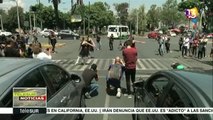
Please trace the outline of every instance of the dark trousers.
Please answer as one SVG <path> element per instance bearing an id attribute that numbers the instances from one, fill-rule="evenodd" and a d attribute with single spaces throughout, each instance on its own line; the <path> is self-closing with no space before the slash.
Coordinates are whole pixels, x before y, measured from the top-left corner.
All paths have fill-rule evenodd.
<path id="1" fill-rule="evenodd" d="M 136 72 L 136 67 L 135 69 L 127 69 L 125 70 L 126 82 L 127 90 L 127 94 L 131 94 L 131 90 L 130 79 L 131 78 L 132 85 L 133 83 L 134 85 Z M 133 87 L 134 87 L 135 86 L 133 86 Z"/>
<path id="2" fill-rule="evenodd" d="M 51 42 L 52 48 L 52 52 L 55 52 L 55 47 L 56 43 L 55 42 Z"/>
<path id="3" fill-rule="evenodd" d="M 182 51 L 182 44 L 179 44 L 179 51 Z"/>
<path id="4" fill-rule="evenodd" d="M 165 43 L 166 51 L 167 53 L 170 52 L 170 43 Z"/>
<path id="5" fill-rule="evenodd" d="M 202 59 L 203 55 L 203 52 L 199 50 L 198 53 L 198 59 Z"/>
<path id="6" fill-rule="evenodd" d="M 113 50 L 113 42 L 109 42 L 109 46 L 110 50 Z"/>
<path id="7" fill-rule="evenodd" d="M 120 80 L 111 78 L 107 80 L 107 88 L 110 88 L 110 84 L 111 85 L 117 89 L 117 88 L 121 88 L 120 84 Z"/>
<path id="8" fill-rule="evenodd" d="M 206 47 L 203 47 L 202 50 L 202 54 L 203 56 L 201 57 L 206 57 Z"/>
<path id="9" fill-rule="evenodd" d="M 193 56 L 197 56 L 197 46 L 194 46 L 192 50 L 192 52 Z"/>
<path id="10" fill-rule="evenodd" d="M 188 47 L 184 46 L 182 48 L 182 56 L 185 56 L 183 55 L 187 56 L 187 48 Z"/>

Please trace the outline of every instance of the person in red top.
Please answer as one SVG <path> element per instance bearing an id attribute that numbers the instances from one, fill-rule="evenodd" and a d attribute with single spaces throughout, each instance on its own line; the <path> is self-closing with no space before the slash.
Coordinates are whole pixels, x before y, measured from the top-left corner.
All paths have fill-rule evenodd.
<path id="1" fill-rule="evenodd" d="M 126 82 L 127 90 L 128 98 L 132 98 L 131 93 L 130 79 L 131 77 L 131 82 L 134 83 L 135 81 L 136 70 L 137 54 L 137 49 L 135 47 L 131 47 L 133 43 L 132 41 L 127 41 L 126 44 L 128 46 L 124 49 L 122 55 L 123 53 L 123 57 L 125 64 L 125 70 Z"/>

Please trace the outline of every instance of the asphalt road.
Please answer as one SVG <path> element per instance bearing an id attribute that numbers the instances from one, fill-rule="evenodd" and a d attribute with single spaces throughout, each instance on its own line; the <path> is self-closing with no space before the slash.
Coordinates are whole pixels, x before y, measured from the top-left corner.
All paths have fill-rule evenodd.
<path id="1" fill-rule="evenodd" d="M 171 38 L 171 53 L 166 54 L 163 56 L 159 56 L 157 50 L 158 46 L 157 42 L 153 39 L 149 39 L 141 37 L 135 37 L 135 39 L 141 41 L 145 41 L 144 45 L 141 43 L 136 43 L 136 45 L 138 52 L 137 72 L 136 74 L 137 80 L 142 77 L 144 80 L 148 77 L 153 73 L 160 70 L 167 70 L 171 69 L 170 66 L 173 62 L 178 62 L 192 69 L 201 70 L 208 70 L 212 71 L 212 66 L 196 59 L 190 58 L 181 58 L 181 54 L 178 50 L 178 37 Z M 94 58 L 90 59 L 89 58 L 87 62 L 90 64 L 95 63 L 98 65 L 98 72 L 100 79 L 98 82 L 99 86 L 99 92 L 98 96 L 86 100 L 87 107 L 134 107 L 134 99 L 128 99 L 127 97 L 123 96 L 119 99 L 112 95 L 112 96 L 106 94 L 106 90 L 105 77 L 107 73 L 107 69 L 110 63 L 112 63 L 112 59 L 119 55 L 122 58 L 121 50 L 117 49 L 119 44 L 120 40 L 115 40 L 114 45 L 114 50 L 110 52 L 108 45 L 108 40 L 106 37 L 102 36 L 101 40 L 102 44 L 102 50 L 97 50 L 91 54 Z M 56 48 L 57 53 L 53 55 L 53 60 L 69 71 L 75 72 L 80 75 L 84 69 L 89 67 L 89 65 L 73 65 L 78 55 L 79 51 L 79 46 L 80 40 L 58 40 L 58 43 L 63 43 L 65 46 Z M 123 115 L 103 114 L 105 115 L 100 114 L 96 115 L 94 114 L 86 115 L 84 120 L 116 120 L 120 119 L 125 120 L 132 120 L 131 115 Z M 125 78 L 121 84 L 121 88 L 126 88 Z M 42 38 L 38 39 L 43 43 L 47 43 L 47 39 Z M 207 52 L 209 55 L 211 44 L 208 44 L 207 48 Z M 210 61 L 210 58 L 205 58 L 204 60 Z"/>

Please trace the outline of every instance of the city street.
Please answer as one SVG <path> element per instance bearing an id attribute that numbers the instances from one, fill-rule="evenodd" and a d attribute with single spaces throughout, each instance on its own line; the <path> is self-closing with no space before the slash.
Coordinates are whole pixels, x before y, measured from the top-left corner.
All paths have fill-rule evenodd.
<path id="1" fill-rule="evenodd" d="M 78 55 L 79 50 L 79 46 L 80 40 L 58 40 L 58 44 L 64 44 L 63 47 L 56 48 L 57 53 L 53 55 L 53 61 L 60 65 L 68 71 L 73 72 L 80 74 L 84 69 L 89 67 L 92 63 L 96 63 L 98 67 L 98 74 L 100 78 L 98 82 L 99 86 L 99 92 L 98 96 L 96 96 L 90 99 L 86 99 L 87 107 L 134 107 L 134 98 L 130 99 L 124 96 L 119 99 L 114 96 L 107 95 L 105 90 L 106 88 L 105 79 L 107 72 L 108 66 L 112 63 L 112 59 L 118 56 L 122 57 L 122 52 L 117 48 L 119 44 L 119 40 L 114 40 L 114 50 L 110 52 L 108 45 L 108 39 L 103 35 L 101 39 L 102 45 L 102 50 L 94 50 L 96 51 L 90 55 L 94 58 L 88 60 L 89 65 L 73 65 Z M 178 62 L 191 69 L 198 70 L 212 70 L 212 66 L 208 64 L 204 64 L 203 62 L 196 59 L 190 58 L 181 58 L 181 52 L 178 51 L 178 37 L 171 38 L 171 53 L 166 54 L 163 56 L 158 55 L 157 50 L 158 46 L 157 42 L 153 39 L 149 39 L 141 37 L 135 37 L 135 39 L 141 41 L 145 41 L 145 44 L 139 43 L 135 43 L 138 51 L 138 57 L 136 79 L 137 80 L 140 78 L 146 79 L 148 77 L 153 73 L 160 70 L 170 70 L 171 63 Z M 95 115 L 86 115 L 84 120 L 115 120 L 119 119 L 126 120 L 131 120 L 131 115 L 116 115 L 118 114 L 110 115 L 106 114 L 102 115 Z M 207 50 L 207 54 L 209 54 L 211 46 L 211 43 L 208 43 Z M 126 88 L 125 77 L 121 85 L 122 88 Z M 43 43 L 47 43 L 47 39 L 43 38 L 38 39 Z M 211 58 L 206 57 L 203 61 L 211 61 Z M 124 40 L 121 41 L 124 42 Z"/>

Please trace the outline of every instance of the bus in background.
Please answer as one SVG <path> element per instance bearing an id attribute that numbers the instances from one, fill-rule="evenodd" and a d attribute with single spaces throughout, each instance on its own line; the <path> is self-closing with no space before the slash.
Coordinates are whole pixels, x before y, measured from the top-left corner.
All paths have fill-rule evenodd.
<path id="1" fill-rule="evenodd" d="M 112 33 L 115 39 L 116 38 L 127 36 L 130 34 L 129 31 L 129 30 L 128 26 L 120 25 L 109 25 L 107 31 L 107 37 L 109 37 L 111 36 Z"/>

